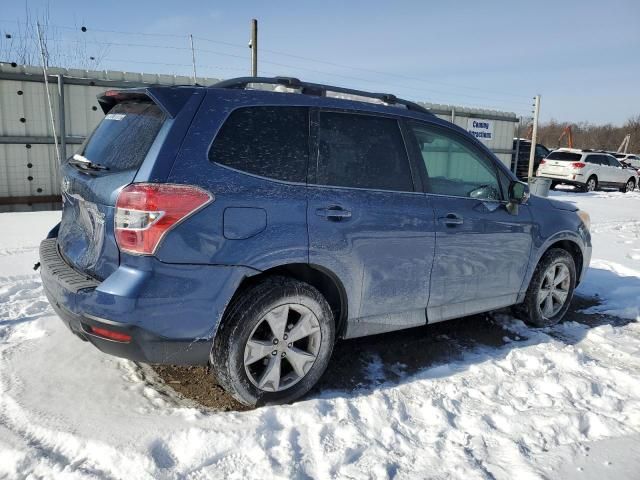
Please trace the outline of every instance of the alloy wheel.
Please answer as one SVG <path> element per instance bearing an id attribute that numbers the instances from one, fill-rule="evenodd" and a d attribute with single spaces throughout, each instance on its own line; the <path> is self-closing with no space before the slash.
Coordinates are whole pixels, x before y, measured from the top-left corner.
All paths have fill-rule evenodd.
<path id="1" fill-rule="evenodd" d="M 571 283 L 570 273 L 568 267 L 562 263 L 554 263 L 545 272 L 538 294 L 538 305 L 543 316 L 548 319 L 551 318 L 559 312 L 567 301 L 569 294 Z"/>
<path id="2" fill-rule="evenodd" d="M 587 191 L 591 192 L 596 190 L 596 180 L 593 178 L 592 178 L 588 180 L 587 185 Z"/>
<path id="3" fill-rule="evenodd" d="M 635 186 L 635 184 L 633 180 L 629 180 L 626 185 L 626 191 L 628 191 L 629 192 L 634 190 Z"/>
<path id="4" fill-rule="evenodd" d="M 275 307 L 264 315 L 250 334 L 244 350 L 244 363 L 245 371 L 250 381 L 259 389 L 270 392 L 277 392 L 287 389 L 304 378 L 315 362 L 320 349 L 322 338 L 319 321 L 315 314 L 308 308 L 303 305 L 290 303 Z"/>

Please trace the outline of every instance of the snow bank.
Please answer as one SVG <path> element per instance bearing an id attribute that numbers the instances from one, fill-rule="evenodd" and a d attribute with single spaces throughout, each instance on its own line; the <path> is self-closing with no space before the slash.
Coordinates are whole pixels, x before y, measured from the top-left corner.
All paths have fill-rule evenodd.
<path id="1" fill-rule="evenodd" d="M 11 231 L 10 240 L 0 242 L 0 478 L 292 478 L 561 478 L 580 477 L 585 467 L 618 478 L 632 478 L 640 469 L 636 448 L 640 443 L 640 324 L 634 322 L 594 327 L 572 322 L 537 331 L 501 314 L 493 320 L 512 332 L 505 346 L 467 348 L 459 360 L 425 369 L 393 381 L 381 378 L 382 367 L 371 361 L 371 384 L 354 391 L 326 391 L 290 406 L 266 407 L 243 413 L 202 411 L 156 389 L 146 371 L 130 362 L 106 356 L 69 334 L 44 301 L 38 276 L 31 270 L 36 246 L 56 218 L 56 214 L 0 214 L 0 223 Z M 604 300 L 595 310 L 634 319 L 640 295 L 640 258 L 634 258 L 638 244 L 638 213 L 640 194 L 554 194 L 591 212 L 594 235 L 594 264 L 579 292 Z"/>

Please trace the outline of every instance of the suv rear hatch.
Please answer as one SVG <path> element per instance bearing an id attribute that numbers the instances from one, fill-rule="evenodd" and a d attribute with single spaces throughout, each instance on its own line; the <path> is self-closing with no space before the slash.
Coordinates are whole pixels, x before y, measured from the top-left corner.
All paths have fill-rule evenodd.
<path id="1" fill-rule="evenodd" d="M 553 151 L 541 162 L 540 169 L 540 173 L 555 174 L 566 174 L 573 173 L 576 167 L 574 164 L 579 164 L 582 158 L 582 154 L 573 152 L 561 151 Z"/>
<path id="2" fill-rule="evenodd" d="M 58 243 L 62 256 L 78 270 L 101 280 L 110 275 L 119 266 L 119 252 L 113 232 L 115 204 L 120 190 L 133 181 L 168 117 L 167 112 L 141 91 L 129 92 L 125 91 L 109 91 L 100 100 L 106 116 L 84 143 L 77 154 L 66 161 L 61 168 L 63 207 L 62 219 L 58 236 Z"/>

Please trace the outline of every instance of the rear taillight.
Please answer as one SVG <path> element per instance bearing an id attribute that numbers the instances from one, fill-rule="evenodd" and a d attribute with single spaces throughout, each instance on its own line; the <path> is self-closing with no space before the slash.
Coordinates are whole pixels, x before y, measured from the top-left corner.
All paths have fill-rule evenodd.
<path id="1" fill-rule="evenodd" d="M 117 200 L 115 216 L 115 238 L 120 249 L 125 252 L 146 255 L 152 255 L 166 233 L 183 220 L 193 213 L 211 202 L 213 198 L 211 194 L 200 188 L 187 185 L 159 184 L 148 184 L 140 183 L 128 185 L 120 193 Z"/>
<path id="2" fill-rule="evenodd" d="M 578 169 L 582 168 L 586 166 L 586 164 L 582 162 L 573 162 L 572 165 L 573 168 Z"/>
<path id="3" fill-rule="evenodd" d="M 539 165 L 543 165 L 547 162 L 543 159 L 541 159 L 539 163 Z"/>

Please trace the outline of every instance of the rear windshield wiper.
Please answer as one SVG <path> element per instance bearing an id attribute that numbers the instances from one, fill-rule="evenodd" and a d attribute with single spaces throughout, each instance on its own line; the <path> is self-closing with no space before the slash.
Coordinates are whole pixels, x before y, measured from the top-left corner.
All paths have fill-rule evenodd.
<path id="1" fill-rule="evenodd" d="M 91 161 L 85 157 L 79 154 L 74 154 L 72 158 L 71 158 L 68 163 L 80 170 L 91 171 L 105 171 L 110 169 L 105 166 Z"/>

